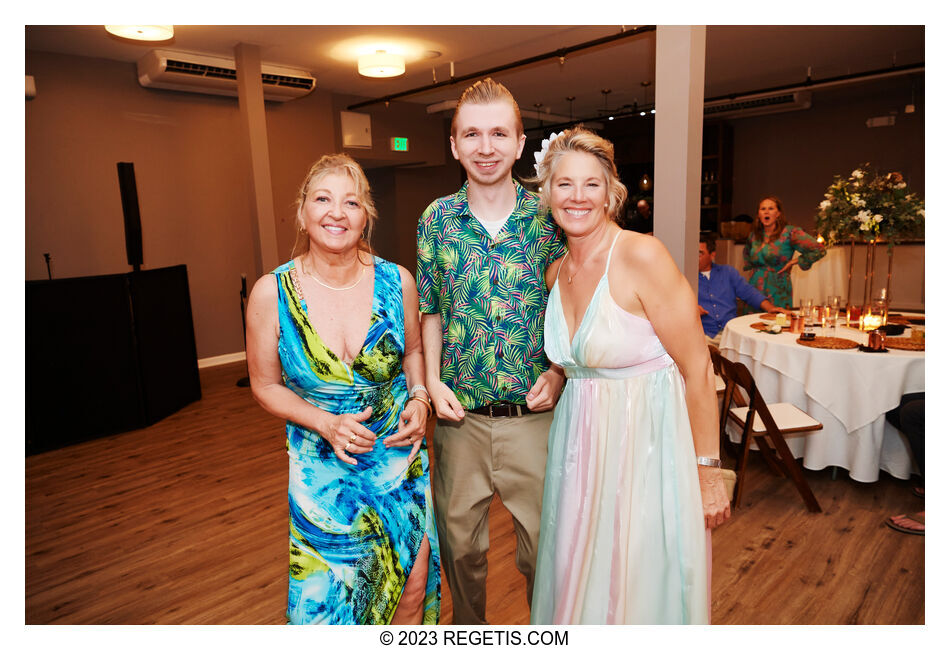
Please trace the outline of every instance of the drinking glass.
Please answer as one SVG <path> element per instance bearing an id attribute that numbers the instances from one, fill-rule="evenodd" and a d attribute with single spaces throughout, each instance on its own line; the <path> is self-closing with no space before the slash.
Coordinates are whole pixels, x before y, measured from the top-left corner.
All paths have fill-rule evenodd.
<path id="1" fill-rule="evenodd" d="M 836 300 L 830 304 L 826 304 L 824 308 L 826 315 L 826 321 L 827 325 L 830 329 L 830 335 L 833 337 L 837 335 L 838 308 Z"/>
<path id="2" fill-rule="evenodd" d="M 803 317 L 805 327 L 809 326 L 814 323 L 813 306 L 813 299 L 803 299 L 801 302 L 801 310 Z"/>
<path id="3" fill-rule="evenodd" d="M 840 296 L 828 296 L 826 300 L 826 304 L 830 307 L 832 313 L 832 317 L 837 321 L 842 303 Z"/>
<path id="4" fill-rule="evenodd" d="M 825 328 L 830 316 L 830 306 L 823 304 L 815 306 L 816 314 L 816 323 L 820 324 L 822 337 L 826 335 Z"/>

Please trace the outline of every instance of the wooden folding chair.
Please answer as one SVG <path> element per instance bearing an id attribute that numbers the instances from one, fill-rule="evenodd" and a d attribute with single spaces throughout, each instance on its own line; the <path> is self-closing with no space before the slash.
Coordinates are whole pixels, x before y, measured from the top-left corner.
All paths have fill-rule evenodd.
<path id="1" fill-rule="evenodd" d="M 715 374 L 715 386 L 718 398 L 724 394 L 726 388 L 726 384 L 722 376 L 721 365 L 721 354 L 719 350 L 716 346 L 709 344 L 708 346 L 712 364 Z"/>
<path id="2" fill-rule="evenodd" d="M 747 403 L 735 386 L 735 382 L 728 381 L 723 371 L 723 361 L 728 362 L 721 354 L 717 347 L 711 344 L 708 346 L 712 364 L 716 375 L 716 382 L 717 396 L 720 400 L 719 407 L 719 422 L 720 446 L 733 458 L 738 458 L 738 446 L 730 440 L 726 432 L 726 427 L 728 420 L 729 407 L 733 404 L 744 407 Z"/>
<path id="3" fill-rule="evenodd" d="M 824 425 L 790 403 L 767 404 L 758 391 L 753 377 L 745 365 L 720 357 L 720 364 L 727 386 L 721 416 L 721 434 L 725 436 L 725 420 L 727 416 L 739 425 L 743 431 L 736 468 L 737 480 L 733 508 L 739 508 L 743 488 L 749 451 L 753 440 L 761 452 L 763 458 L 772 470 L 791 479 L 811 512 L 821 512 L 820 505 L 810 488 L 800 467 L 789 449 L 783 436 L 792 433 L 819 430 Z M 748 406 L 731 407 L 731 403 L 740 397 L 738 388 L 745 390 L 749 399 Z"/>

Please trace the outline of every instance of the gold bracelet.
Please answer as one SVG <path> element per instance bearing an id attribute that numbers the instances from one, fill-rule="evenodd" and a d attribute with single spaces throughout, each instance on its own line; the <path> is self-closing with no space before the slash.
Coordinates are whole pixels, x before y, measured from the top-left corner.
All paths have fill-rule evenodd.
<path id="1" fill-rule="evenodd" d="M 433 410 L 430 401 L 424 397 L 412 395 L 407 402 L 410 401 L 418 401 L 422 402 L 426 406 L 427 412 L 427 419 L 432 416 Z"/>

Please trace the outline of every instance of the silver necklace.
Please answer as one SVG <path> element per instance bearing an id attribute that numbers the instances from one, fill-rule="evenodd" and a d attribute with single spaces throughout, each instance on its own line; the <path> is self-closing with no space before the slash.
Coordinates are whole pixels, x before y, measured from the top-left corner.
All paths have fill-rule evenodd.
<path id="1" fill-rule="evenodd" d="M 308 270 L 301 264 L 305 273 L 315 280 L 320 285 L 331 290 L 338 291 L 344 291 L 352 289 L 360 283 L 365 273 L 366 267 L 363 265 L 359 278 L 352 284 L 346 287 L 335 287 L 328 284 L 323 281 L 316 275 Z"/>

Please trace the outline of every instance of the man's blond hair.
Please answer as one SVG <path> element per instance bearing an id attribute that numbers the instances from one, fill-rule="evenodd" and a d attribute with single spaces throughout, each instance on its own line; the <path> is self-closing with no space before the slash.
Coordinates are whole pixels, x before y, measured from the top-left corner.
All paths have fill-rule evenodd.
<path id="1" fill-rule="evenodd" d="M 456 131 L 458 114 L 461 107 L 467 104 L 488 104 L 498 102 L 506 102 L 510 104 L 515 114 L 517 131 L 519 136 L 523 134 L 523 125 L 519 107 L 510 91 L 502 84 L 488 77 L 475 83 L 463 92 L 457 103 L 451 126 L 451 132 L 454 137 Z"/>

